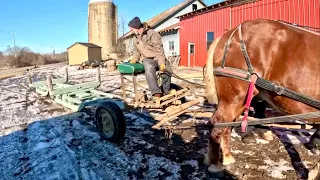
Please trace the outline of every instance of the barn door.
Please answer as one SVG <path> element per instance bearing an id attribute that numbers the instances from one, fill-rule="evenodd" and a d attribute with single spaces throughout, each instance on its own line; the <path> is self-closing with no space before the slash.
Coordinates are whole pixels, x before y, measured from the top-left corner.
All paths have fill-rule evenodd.
<path id="1" fill-rule="evenodd" d="M 195 65 L 195 44 L 193 42 L 189 42 L 188 45 L 188 67 L 194 67 Z"/>

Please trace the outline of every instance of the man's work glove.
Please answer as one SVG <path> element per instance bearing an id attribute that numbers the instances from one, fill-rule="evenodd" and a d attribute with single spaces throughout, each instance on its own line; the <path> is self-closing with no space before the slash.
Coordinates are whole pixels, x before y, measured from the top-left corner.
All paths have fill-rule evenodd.
<path id="1" fill-rule="evenodd" d="M 165 64 L 160 64 L 160 71 L 164 73 L 165 71 L 165 66 L 166 68 Z"/>

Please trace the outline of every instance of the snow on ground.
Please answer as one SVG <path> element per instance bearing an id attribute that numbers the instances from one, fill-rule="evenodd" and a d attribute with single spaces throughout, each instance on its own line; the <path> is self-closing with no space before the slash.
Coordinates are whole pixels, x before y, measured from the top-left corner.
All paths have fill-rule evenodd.
<path id="1" fill-rule="evenodd" d="M 87 113 L 75 113 L 63 107 L 46 97 L 41 97 L 33 91 L 27 89 L 27 75 L 23 75 L 1 80 L 0 81 L 0 179 L 105 179 L 109 180 L 116 179 L 213 179 L 202 164 L 202 155 L 206 150 L 207 140 L 205 136 L 209 132 L 204 130 L 177 131 L 171 140 L 165 139 L 163 131 L 155 131 L 150 128 L 156 122 L 146 113 L 137 112 L 125 113 L 127 124 L 127 131 L 123 142 L 113 144 L 100 139 L 92 119 Z M 270 142 L 264 140 L 257 135 L 257 144 L 242 144 L 238 133 L 232 132 L 232 152 L 237 161 L 234 165 L 227 167 L 225 179 L 295 179 L 300 176 L 305 178 L 306 169 L 311 167 L 319 160 L 319 156 L 311 153 L 304 147 L 303 143 L 307 143 L 313 131 L 286 131 L 274 128 L 272 132 L 280 138 Z M 101 90 L 121 95 L 121 86 L 120 76 L 115 72 L 107 72 L 102 68 L 102 81 Z M 69 67 L 69 79 L 72 84 L 94 81 L 96 77 L 96 69 L 76 70 L 76 67 Z M 46 73 L 51 73 L 55 78 L 63 76 L 63 65 L 35 69 L 31 72 L 33 81 L 45 80 Z M 128 96 L 132 98 L 133 90 L 131 84 L 127 83 Z M 194 91 L 196 96 L 203 95 L 204 90 Z M 138 76 L 138 81 L 144 81 L 144 75 Z M 194 79 L 193 82 L 201 83 L 200 79 Z M 145 83 L 139 84 L 147 88 Z M 195 98 L 195 95 L 187 98 L 190 99 Z M 177 83 L 182 81 L 172 80 Z M 187 68 L 180 71 L 188 71 Z"/>

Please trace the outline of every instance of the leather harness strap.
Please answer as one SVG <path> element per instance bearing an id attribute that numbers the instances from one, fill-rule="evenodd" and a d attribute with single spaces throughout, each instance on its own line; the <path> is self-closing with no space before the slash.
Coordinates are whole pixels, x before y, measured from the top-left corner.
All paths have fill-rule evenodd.
<path id="1" fill-rule="evenodd" d="M 229 38 L 225 45 L 225 47 L 222 61 L 221 66 L 223 69 L 225 67 L 226 57 L 227 52 L 230 44 L 231 43 L 231 39 L 238 28 L 236 28 L 232 33 Z"/>
<path id="2" fill-rule="evenodd" d="M 256 84 L 258 86 L 262 88 L 267 90 L 272 91 L 281 96 L 285 96 L 295 100 L 311 106 L 317 109 L 320 109 L 320 101 L 307 96 L 291 90 L 286 88 L 279 85 L 277 85 L 269 81 L 262 78 L 258 78 Z"/>
<path id="3" fill-rule="evenodd" d="M 246 132 L 247 120 L 247 111 L 249 108 L 251 102 L 254 85 L 256 85 L 261 88 L 270 91 L 274 92 L 281 96 L 285 96 L 313 107 L 320 110 L 320 101 L 299 93 L 281 86 L 279 86 L 269 81 L 262 78 L 256 73 L 255 73 L 248 54 L 246 46 L 243 40 L 241 29 L 243 22 L 233 31 L 225 45 L 224 52 L 222 60 L 220 67 L 214 68 L 214 72 L 213 72 L 215 76 L 224 76 L 234 78 L 245 81 L 249 82 L 249 86 L 248 91 L 246 103 L 246 110 L 245 115 L 242 121 L 242 130 Z M 227 52 L 233 36 L 237 30 L 239 34 L 240 48 L 244 56 L 248 69 L 248 71 L 243 70 L 238 68 L 225 67 L 226 59 Z M 251 81 L 251 77 L 254 73 L 257 77 L 256 81 L 254 82 Z"/>
<path id="4" fill-rule="evenodd" d="M 239 28 L 238 26 L 239 31 L 238 29 L 239 34 L 240 46 L 241 50 L 243 53 L 246 63 L 247 64 L 249 73 L 253 73 L 253 69 L 252 65 L 250 61 L 250 59 L 247 52 L 245 43 L 244 42 L 242 36 L 241 30 L 242 24 L 240 24 Z"/>

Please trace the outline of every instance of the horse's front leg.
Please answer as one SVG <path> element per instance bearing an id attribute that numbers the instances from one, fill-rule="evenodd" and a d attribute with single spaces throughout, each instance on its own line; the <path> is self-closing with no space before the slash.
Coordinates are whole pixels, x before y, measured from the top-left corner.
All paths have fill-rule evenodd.
<path id="1" fill-rule="evenodd" d="M 212 173 L 218 173 L 222 172 L 223 168 L 221 163 L 220 160 L 221 155 L 220 152 L 220 145 L 221 137 L 223 133 L 223 129 L 222 128 L 218 129 L 217 128 L 213 128 L 210 135 L 209 139 L 208 150 L 206 156 L 205 154 L 204 164 L 208 166 L 208 171 Z"/>
<path id="2" fill-rule="evenodd" d="M 213 128 L 210 135 L 209 140 L 208 150 L 206 155 L 205 156 L 204 165 L 205 163 L 208 167 L 208 171 L 212 173 L 218 173 L 222 172 L 223 168 L 223 167 L 220 161 L 221 156 L 220 152 L 220 148 L 221 148 L 223 155 L 223 164 L 227 165 L 232 163 L 236 161 L 235 160 L 231 154 L 230 141 L 231 132 L 231 128 Z M 221 122 L 225 122 L 222 116 L 218 115 L 221 114 L 218 112 L 213 116 L 212 121 L 213 124 Z"/>
<path id="3" fill-rule="evenodd" d="M 231 151 L 230 143 L 231 139 L 231 133 L 232 129 L 230 128 L 225 128 L 224 132 L 221 137 L 221 146 L 223 157 L 223 165 L 229 165 L 235 162 L 235 158 L 232 156 Z"/>

